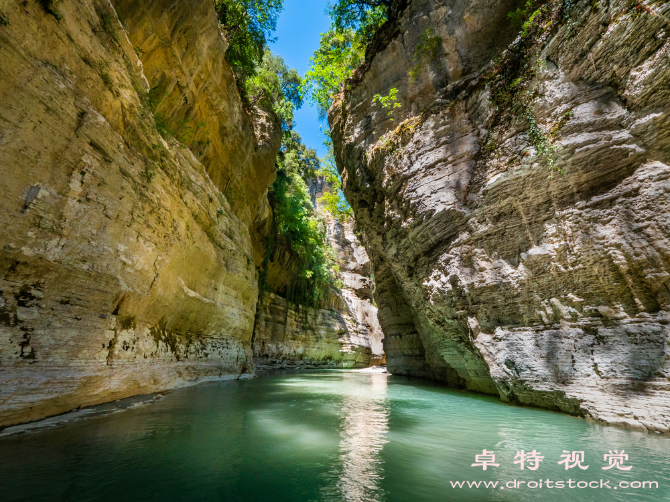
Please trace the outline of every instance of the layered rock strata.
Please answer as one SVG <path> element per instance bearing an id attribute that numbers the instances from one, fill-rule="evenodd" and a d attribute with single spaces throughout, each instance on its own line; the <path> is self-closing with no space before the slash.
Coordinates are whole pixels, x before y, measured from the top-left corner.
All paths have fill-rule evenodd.
<path id="1" fill-rule="evenodd" d="M 500 396 L 503 401 L 558 410 L 604 422 L 665 433 L 670 425 L 670 299 L 669 206 L 670 176 L 670 14 L 666 3 L 548 1 L 523 28 L 511 29 L 507 14 L 523 3 L 503 0 L 412 0 L 399 17 L 384 26 L 343 95 L 334 103 L 329 115 L 337 161 L 344 179 L 344 190 L 367 237 L 367 250 L 374 264 L 380 318 L 390 372 L 437 378 L 459 387 Z M 396 88 L 401 106 L 392 116 L 372 98 Z"/>
<path id="2" fill-rule="evenodd" d="M 361 327 L 339 295 L 334 292 L 325 305 L 317 309 L 307 309 L 303 306 L 289 304 L 285 298 L 272 292 L 266 292 L 259 303 L 253 345 L 255 365 L 257 369 L 288 368 L 335 368 L 368 367 L 370 362 L 371 352 L 366 329 Z"/>
<path id="3" fill-rule="evenodd" d="M 324 367 L 363 367 L 384 362 L 382 342 L 383 336 L 377 317 L 377 309 L 371 304 L 372 294 L 370 261 L 363 247 L 353 233 L 349 221 L 341 224 L 330 215 L 318 201 L 329 188 L 321 177 L 310 182 L 309 187 L 315 211 L 319 214 L 325 225 L 329 241 L 335 252 L 342 282 L 341 289 L 332 288 L 318 309 L 306 309 L 302 306 L 287 303 L 285 292 L 292 278 L 291 252 L 280 247 L 275 250 L 268 266 L 267 290 L 259 304 L 254 334 L 254 360 L 257 368 Z"/>
<path id="4" fill-rule="evenodd" d="M 353 220 L 347 219 L 341 222 L 334 218 L 323 207 L 319 202 L 319 197 L 323 196 L 323 191 L 330 191 L 328 184 L 322 186 L 319 182 L 320 191 L 314 191 L 315 206 L 325 219 L 328 238 L 335 252 L 341 280 L 340 294 L 349 315 L 355 321 L 358 331 L 366 338 L 372 354 L 370 364 L 375 365 L 385 364 L 385 358 L 383 346 L 384 334 L 378 320 L 377 313 L 377 308 L 374 304 L 373 296 L 375 285 L 372 264 L 363 246 L 353 230 L 354 224 Z"/>
<path id="5" fill-rule="evenodd" d="M 274 176 L 274 160 L 281 138 L 275 119 L 262 112 L 250 117 L 243 109 L 232 73 L 224 60 L 225 49 L 211 1 L 71 1 L 54 2 L 49 13 L 37 2 L 8 1 L 2 3 L 2 12 L 9 24 L 0 26 L 0 162 L 4 170 L 0 218 L 0 426 L 29 421 L 75 408 L 138 394 L 163 390 L 195 380 L 253 373 L 251 342 L 258 292 L 254 248 L 250 232 L 267 214 L 265 194 Z"/>

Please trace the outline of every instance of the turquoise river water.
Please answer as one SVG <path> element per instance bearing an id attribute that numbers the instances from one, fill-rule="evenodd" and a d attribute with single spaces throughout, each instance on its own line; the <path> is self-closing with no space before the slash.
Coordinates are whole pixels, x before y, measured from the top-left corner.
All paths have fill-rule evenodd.
<path id="1" fill-rule="evenodd" d="M 46 428 L 0 436 L 0 501 L 15 501 L 268 501 L 568 501 L 670 500 L 670 437 L 601 426 L 557 413 L 505 405 L 494 398 L 446 389 L 433 383 L 376 373 L 327 370 L 321 371 L 267 373 L 253 380 L 205 383 L 175 391 L 142 405 Z M 561 465 L 563 452 L 584 452 L 583 469 Z M 515 464 L 514 459 L 521 450 L 544 457 L 532 471 L 533 463 Z M 472 466 L 485 449 L 495 455 L 496 466 Z"/>

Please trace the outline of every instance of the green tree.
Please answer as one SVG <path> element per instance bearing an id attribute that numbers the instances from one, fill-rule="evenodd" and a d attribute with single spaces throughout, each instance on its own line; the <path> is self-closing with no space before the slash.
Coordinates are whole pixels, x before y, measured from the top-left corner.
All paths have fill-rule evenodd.
<path id="1" fill-rule="evenodd" d="M 332 249 L 327 238 L 324 224 L 314 213 L 306 181 L 315 176 L 320 164 L 314 151 L 305 147 L 297 133 L 291 132 L 284 135 L 284 142 L 278 158 L 277 178 L 269 190 L 269 200 L 273 210 L 276 233 L 272 241 L 274 246 L 281 243 L 291 254 L 292 281 L 287 292 L 287 300 L 294 305 L 301 305 L 311 308 L 318 308 L 320 301 L 334 283 L 336 268 Z M 268 248 L 268 252 L 272 253 L 274 249 Z"/>
<path id="2" fill-rule="evenodd" d="M 304 93 L 317 108 L 320 120 L 325 120 L 334 96 L 342 89 L 345 81 L 364 60 L 366 47 L 377 30 L 387 19 L 392 0 L 339 0 L 329 5 L 328 9 L 332 22 L 331 28 L 322 34 L 319 47 L 314 53 L 310 61 L 310 70 L 306 73 L 303 89 Z"/>
<path id="3" fill-rule="evenodd" d="M 308 148 L 304 145 L 300 136 L 296 131 L 287 131 L 284 135 L 282 147 L 277 159 L 278 169 L 285 169 L 287 172 L 296 173 L 301 176 L 304 180 L 308 180 L 316 178 L 320 169 L 320 162 L 315 149 Z"/>
<path id="4" fill-rule="evenodd" d="M 353 29 L 364 45 L 368 43 L 378 28 L 387 20 L 389 10 L 392 0 L 338 0 L 333 4 L 329 4 L 329 14 L 332 20 L 335 30 L 341 32 L 348 29 Z"/>
<path id="5" fill-rule="evenodd" d="M 310 102 L 316 106 L 318 111 L 320 120 L 325 120 L 335 94 L 339 92 L 345 80 L 350 77 L 356 67 L 363 61 L 365 48 L 352 28 L 341 31 L 331 29 L 321 35 L 320 45 L 311 58 L 310 68 L 305 77 L 303 88 L 305 95 L 309 95 Z"/>
<path id="6" fill-rule="evenodd" d="M 255 73 L 255 68 L 261 64 L 267 43 L 273 41 L 272 34 L 276 29 L 278 17 L 283 9 L 283 0 L 215 0 L 215 6 L 221 28 L 225 35 L 229 45 L 226 55 L 226 59 L 235 72 L 239 81 L 244 82 L 247 78 Z"/>
<path id="7" fill-rule="evenodd" d="M 282 128 L 286 131 L 293 127 L 293 112 L 302 106 L 303 100 L 301 87 L 302 79 L 295 69 L 288 68 L 283 59 L 266 49 L 261 64 L 254 69 L 255 73 L 244 82 L 243 89 L 251 106 L 255 106 L 265 100 L 273 109 L 275 113 L 282 121 Z"/>

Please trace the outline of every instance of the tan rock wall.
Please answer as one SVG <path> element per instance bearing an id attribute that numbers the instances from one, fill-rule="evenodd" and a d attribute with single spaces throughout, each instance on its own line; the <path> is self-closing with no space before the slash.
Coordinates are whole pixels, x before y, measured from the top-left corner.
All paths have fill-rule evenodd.
<path id="1" fill-rule="evenodd" d="M 257 369 L 306 367 L 333 368 L 368 367 L 371 356 L 371 352 L 365 331 L 359 331 L 356 319 L 351 317 L 339 298 L 334 298 L 332 307 L 306 311 L 296 306 L 288 306 L 286 300 L 280 296 L 272 293 L 265 293 L 259 305 L 254 335 L 254 359 Z"/>
<path id="2" fill-rule="evenodd" d="M 261 138 L 262 123 L 255 129 L 242 110 L 231 73 L 225 64 L 211 1 L 178 2 L 180 9 L 161 10 L 165 2 L 117 2 L 131 31 L 129 37 L 108 1 L 63 1 L 58 4 L 59 22 L 34 2 L 5 1 L 1 8 L 10 25 L 0 27 L 0 164 L 3 168 L 0 226 L 0 426 L 17 423 L 123 397 L 175 387 L 194 380 L 253 372 L 251 340 L 258 291 L 252 242 L 248 229 L 272 176 L 267 173 L 276 153 L 277 135 Z M 169 131 L 155 121 L 147 94 L 156 79 L 185 87 L 182 94 L 190 105 L 179 107 L 171 90 L 158 102 L 169 121 L 202 120 L 213 139 L 203 151 L 187 141 L 192 151 L 170 137 L 170 132 L 182 137 L 185 131 Z M 254 194 L 247 205 L 231 207 L 221 186 L 238 166 L 240 181 L 251 175 Z M 145 24 L 137 24 L 133 8 L 141 11 Z M 143 72 L 142 46 L 150 73 Z M 198 129 L 194 142 L 206 133 Z M 129 40 L 142 42 L 134 49 Z"/>
<path id="3" fill-rule="evenodd" d="M 670 310 L 667 181 L 670 177 L 670 75 L 667 64 L 670 47 L 667 5 L 657 1 L 649 14 L 625 2 L 578 2 L 568 14 L 560 1 L 547 3 L 548 14 L 528 38 L 518 38 L 509 28 L 507 13 L 516 6 L 515 2 L 414 0 L 376 45 L 377 51 L 330 112 L 336 157 L 344 179 L 344 190 L 367 237 L 367 249 L 375 265 L 380 319 L 389 369 L 397 373 L 430 376 L 473 390 L 500 395 L 502 400 L 560 410 L 623 426 L 668 432 L 670 425 L 670 382 L 668 318 Z M 531 95 L 530 107 L 518 113 L 520 98 L 496 110 L 491 91 L 504 75 L 511 75 L 506 95 L 521 96 L 520 87 Z M 386 94 L 397 87 L 401 106 L 391 123 L 385 110 L 371 101 L 376 93 Z M 417 57 L 417 46 L 426 31 L 439 37 L 439 55 L 427 61 Z M 529 117 L 541 128 L 553 154 L 544 152 Z M 549 155 L 562 174 L 550 168 Z"/>
<path id="4" fill-rule="evenodd" d="M 276 153 L 281 143 L 280 124 L 272 114 L 256 108 L 251 113 L 243 108 L 234 76 L 224 57 L 227 46 L 215 19 L 214 3 L 200 0 L 112 0 L 131 42 L 143 65 L 143 70 L 151 88 L 144 101 L 154 112 L 159 129 L 166 130 L 191 150 L 204 166 L 210 178 L 227 199 L 234 214 L 250 226 L 256 261 L 262 260 L 265 237 L 263 227 L 270 216 L 267 199 L 267 190 L 275 178 Z"/>
<path id="5" fill-rule="evenodd" d="M 308 183 L 315 210 L 323 222 L 339 268 L 343 284 L 339 290 L 333 287 L 318 310 L 305 312 L 303 307 L 296 305 L 288 305 L 284 297 L 294 274 L 290 251 L 278 245 L 269 261 L 266 283 L 267 290 L 260 305 L 254 331 L 254 357 L 258 367 L 293 367 L 297 366 L 324 367 L 364 367 L 385 362 L 382 342 L 384 335 L 377 318 L 377 309 L 372 303 L 371 264 L 364 248 L 354 234 L 350 222 L 339 223 L 317 201 L 329 188 L 322 177 Z"/>

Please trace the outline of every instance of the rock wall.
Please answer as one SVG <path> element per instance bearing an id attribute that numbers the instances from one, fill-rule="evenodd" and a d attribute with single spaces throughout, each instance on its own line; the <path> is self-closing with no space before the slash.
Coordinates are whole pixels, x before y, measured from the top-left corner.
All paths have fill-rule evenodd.
<path id="1" fill-rule="evenodd" d="M 233 76 L 224 59 L 225 43 L 218 28 L 211 0 L 149 1 L 62 0 L 48 14 L 38 2 L 2 1 L 1 11 L 9 23 L 0 27 L 0 164 L 4 167 L 0 220 L 0 427 L 128 396 L 167 389 L 195 380 L 253 373 L 251 342 L 258 292 L 254 254 L 262 254 L 255 228 L 268 214 L 265 193 L 274 176 L 274 161 L 281 137 L 275 119 L 261 111 L 250 117 L 242 107 Z"/>
<path id="2" fill-rule="evenodd" d="M 259 303 L 253 343 L 255 365 L 259 369 L 284 368 L 335 368 L 368 367 L 372 356 L 366 331 L 350 313 L 340 297 L 335 294 L 329 299 L 330 305 L 314 310 L 287 304 L 286 298 L 267 291 Z"/>
<path id="3" fill-rule="evenodd" d="M 670 426 L 670 299 L 669 206 L 670 176 L 670 18 L 667 2 L 644 4 L 618 0 L 586 2 L 548 1 L 526 27 L 513 29 L 506 14 L 523 3 L 504 0 L 413 0 L 377 34 L 362 65 L 331 109 L 329 119 L 344 190 L 367 237 L 366 246 L 374 264 L 380 318 L 390 372 L 438 378 L 459 387 L 500 396 L 503 401 L 547 408 L 634 428 L 666 432 Z M 386 95 L 396 87 L 401 106 L 392 116 L 372 99 L 376 93 Z"/>
<path id="4" fill-rule="evenodd" d="M 374 281 L 374 270 L 364 247 L 354 232 L 355 222 L 351 219 L 347 219 L 341 222 L 334 218 L 323 206 L 318 200 L 325 192 L 329 192 L 331 187 L 321 179 L 309 186 L 315 208 L 324 217 L 328 238 L 335 253 L 342 283 L 340 294 L 350 316 L 354 319 L 367 340 L 372 354 L 370 365 L 377 365 L 385 364 L 385 356 L 383 346 L 384 334 L 378 320 L 376 307 L 373 303 Z"/>
<path id="5" fill-rule="evenodd" d="M 278 245 L 269 261 L 266 283 L 269 290 L 263 294 L 258 310 L 254 333 L 254 358 L 257 368 L 320 367 L 366 367 L 372 364 L 382 364 L 384 360 L 382 341 L 384 335 L 377 319 L 377 309 L 371 304 L 372 294 L 370 261 L 363 247 L 353 233 L 349 222 L 339 223 L 317 201 L 329 188 L 322 178 L 310 181 L 309 187 L 315 211 L 323 220 L 329 240 L 336 254 L 336 260 L 343 283 L 340 289 L 332 288 L 319 309 L 315 310 L 296 305 L 288 305 L 285 298 L 287 287 L 292 277 L 291 253 Z"/>

